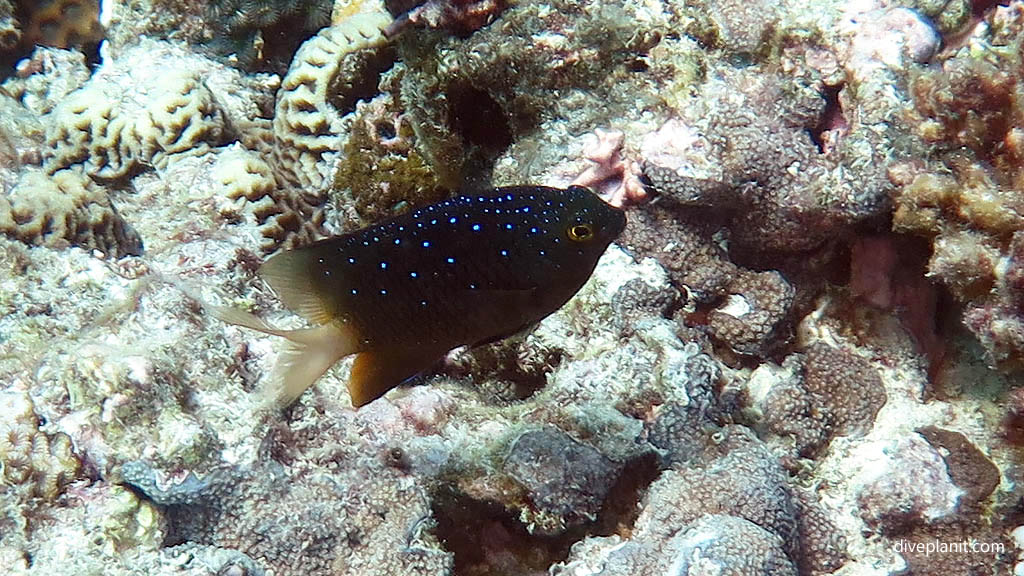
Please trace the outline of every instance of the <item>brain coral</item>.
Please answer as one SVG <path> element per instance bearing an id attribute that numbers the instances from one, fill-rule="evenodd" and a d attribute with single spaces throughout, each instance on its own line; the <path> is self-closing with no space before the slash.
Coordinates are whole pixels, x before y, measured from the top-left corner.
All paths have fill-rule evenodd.
<path id="1" fill-rule="evenodd" d="M 31 245 L 43 245 L 54 247 L 73 245 L 99 250 L 105 254 L 116 257 L 141 254 L 143 246 L 140 236 L 118 213 L 111 202 L 106 191 L 79 170 L 63 169 L 48 175 L 36 170 L 23 170 L 17 183 L 8 195 L 0 197 L 0 232 Z"/>
<path id="2" fill-rule="evenodd" d="M 353 83 L 359 81 L 357 71 L 374 52 L 387 42 L 381 31 L 391 20 L 385 13 L 357 14 L 337 25 L 323 29 L 300 47 L 284 79 L 278 94 L 274 124 L 276 169 L 286 184 L 310 189 L 312 194 L 321 191 L 326 173 L 321 163 L 325 155 L 338 150 L 340 116 L 349 110 L 340 111 L 334 104 L 350 96 Z"/>
<path id="3" fill-rule="evenodd" d="M 78 475 L 80 464 L 72 449 L 70 437 L 62 433 L 48 434 L 39 429 L 40 421 L 33 402 L 27 394 L 11 390 L 0 393 L 0 410 L 5 416 L 0 422 L 0 478 L 6 486 L 12 486 L 18 497 L 24 499 L 41 498 L 52 501 L 58 497 L 66 485 Z"/>
<path id="4" fill-rule="evenodd" d="M 48 152 L 44 163 L 50 173 L 75 165 L 82 165 L 89 175 L 105 178 L 123 177 L 145 166 L 161 167 L 169 155 L 179 153 L 202 154 L 224 139 L 224 117 L 198 73 L 187 70 L 173 70 L 150 78 L 151 85 L 136 86 L 137 92 L 123 92 L 118 85 L 92 81 L 71 94 L 51 112 L 47 129 Z"/>

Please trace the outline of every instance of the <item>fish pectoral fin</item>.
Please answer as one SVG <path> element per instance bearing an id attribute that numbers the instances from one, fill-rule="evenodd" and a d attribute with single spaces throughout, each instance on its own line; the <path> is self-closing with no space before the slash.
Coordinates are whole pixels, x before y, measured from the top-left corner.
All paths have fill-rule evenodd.
<path id="1" fill-rule="evenodd" d="M 428 368 L 449 350 L 430 346 L 421 347 L 382 348 L 363 351 L 357 356 L 352 368 L 348 384 L 348 388 L 353 406 L 357 408 L 367 404 L 380 397 L 406 380 Z"/>
<path id="2" fill-rule="evenodd" d="M 358 351 L 359 339 L 343 326 L 333 322 L 320 326 L 304 329 L 269 332 L 287 338 L 285 345 L 279 353 L 277 361 L 269 382 L 263 391 L 266 404 L 278 407 L 286 407 L 294 401 L 340 359 Z"/>

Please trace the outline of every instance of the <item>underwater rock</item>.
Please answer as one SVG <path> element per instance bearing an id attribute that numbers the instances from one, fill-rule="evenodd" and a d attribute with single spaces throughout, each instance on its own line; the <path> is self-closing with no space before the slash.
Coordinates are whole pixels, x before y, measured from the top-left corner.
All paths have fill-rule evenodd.
<path id="1" fill-rule="evenodd" d="M 656 191 L 685 206 L 712 208 L 728 215 L 727 225 L 738 248 L 753 251 L 806 251 L 817 247 L 844 227 L 880 216 L 887 207 L 889 185 L 881 158 L 884 143 L 867 130 L 850 130 L 842 147 L 823 155 L 810 135 L 825 113 L 827 101 L 815 88 L 800 81 L 756 70 L 720 69 L 701 88 L 701 99 L 695 99 L 683 118 L 703 144 L 701 152 L 718 159 L 707 174 L 680 174 L 681 168 L 647 162 L 643 169 Z"/>
<path id="2" fill-rule="evenodd" d="M 575 441 L 557 429 L 545 428 L 524 433 L 513 441 L 503 464 L 504 471 L 525 488 L 537 525 L 534 530 L 542 533 L 555 531 L 545 525 L 542 518 L 553 517 L 558 519 L 556 530 L 562 530 L 595 519 L 621 468 L 592 447 Z"/>
<path id="3" fill-rule="evenodd" d="M 13 188 L 23 167 L 37 165 L 41 162 L 44 137 L 43 128 L 37 116 L 24 107 L 15 99 L 0 93 L 0 192 L 7 193 Z"/>
<path id="4" fill-rule="evenodd" d="M 899 532 L 910 526 L 932 524 L 954 518 L 960 511 L 960 502 L 964 491 L 953 482 L 946 464 L 937 450 L 919 435 L 913 434 L 908 437 L 893 441 L 890 452 L 883 465 L 862 479 L 863 484 L 858 497 L 861 508 L 860 515 L 872 526 L 885 533 Z"/>

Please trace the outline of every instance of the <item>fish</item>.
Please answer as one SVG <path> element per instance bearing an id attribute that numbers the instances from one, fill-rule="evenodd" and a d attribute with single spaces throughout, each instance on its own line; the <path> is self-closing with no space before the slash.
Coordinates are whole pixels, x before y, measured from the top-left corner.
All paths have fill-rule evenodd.
<path id="1" fill-rule="evenodd" d="M 495 342 L 525 330 L 562 307 L 589 279 L 600 257 L 626 226 L 626 214 L 585 187 L 512 186 L 462 194 L 358 230 L 270 256 L 257 271 L 285 306 L 314 326 L 283 331 L 244 311 L 220 308 L 217 315 L 228 322 L 286 339 L 266 391 L 269 402 L 280 407 L 289 405 L 342 358 L 356 354 L 347 385 L 353 407 L 360 408 L 431 366 L 452 349 Z"/>

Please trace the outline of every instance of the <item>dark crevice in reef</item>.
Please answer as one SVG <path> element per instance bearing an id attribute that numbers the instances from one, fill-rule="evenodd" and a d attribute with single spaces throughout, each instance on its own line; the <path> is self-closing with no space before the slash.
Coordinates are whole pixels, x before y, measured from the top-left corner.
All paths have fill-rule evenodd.
<path id="1" fill-rule="evenodd" d="M 824 86 L 822 96 L 825 101 L 825 108 L 816 126 L 809 130 L 809 135 L 821 153 L 826 152 L 827 145 L 823 137 L 825 132 L 842 128 L 847 124 L 844 116 L 841 103 L 839 99 L 839 95 L 844 87 L 844 83 L 833 86 Z"/>
<path id="2" fill-rule="evenodd" d="M 498 102 L 487 92 L 465 83 L 457 82 L 448 87 L 446 92 L 449 104 L 449 128 L 461 138 L 467 147 L 464 168 L 465 179 L 464 186 L 471 188 L 475 185 L 482 185 L 489 181 L 494 162 L 513 142 L 513 132 L 507 115 Z"/>
<path id="3" fill-rule="evenodd" d="M 380 93 L 379 84 L 381 75 L 393 67 L 397 57 L 396 51 L 391 48 L 384 48 L 374 51 L 367 51 L 358 57 L 352 56 L 346 58 L 342 67 L 330 88 L 329 93 L 337 95 L 330 101 L 341 117 L 354 111 L 359 101 L 372 99 Z"/>
<path id="4" fill-rule="evenodd" d="M 507 509 L 499 503 L 474 499 L 448 483 L 432 494 L 433 514 L 437 521 L 436 534 L 445 548 L 454 554 L 455 561 L 454 576 L 521 576 L 531 574 L 547 574 L 550 566 L 566 559 L 572 545 L 588 536 L 606 536 L 629 530 L 639 513 L 639 501 L 647 487 L 656 479 L 661 470 L 656 455 L 649 454 L 628 462 L 612 488 L 596 520 L 588 524 L 570 529 L 557 536 L 532 535 L 518 517 L 518 513 Z"/>

